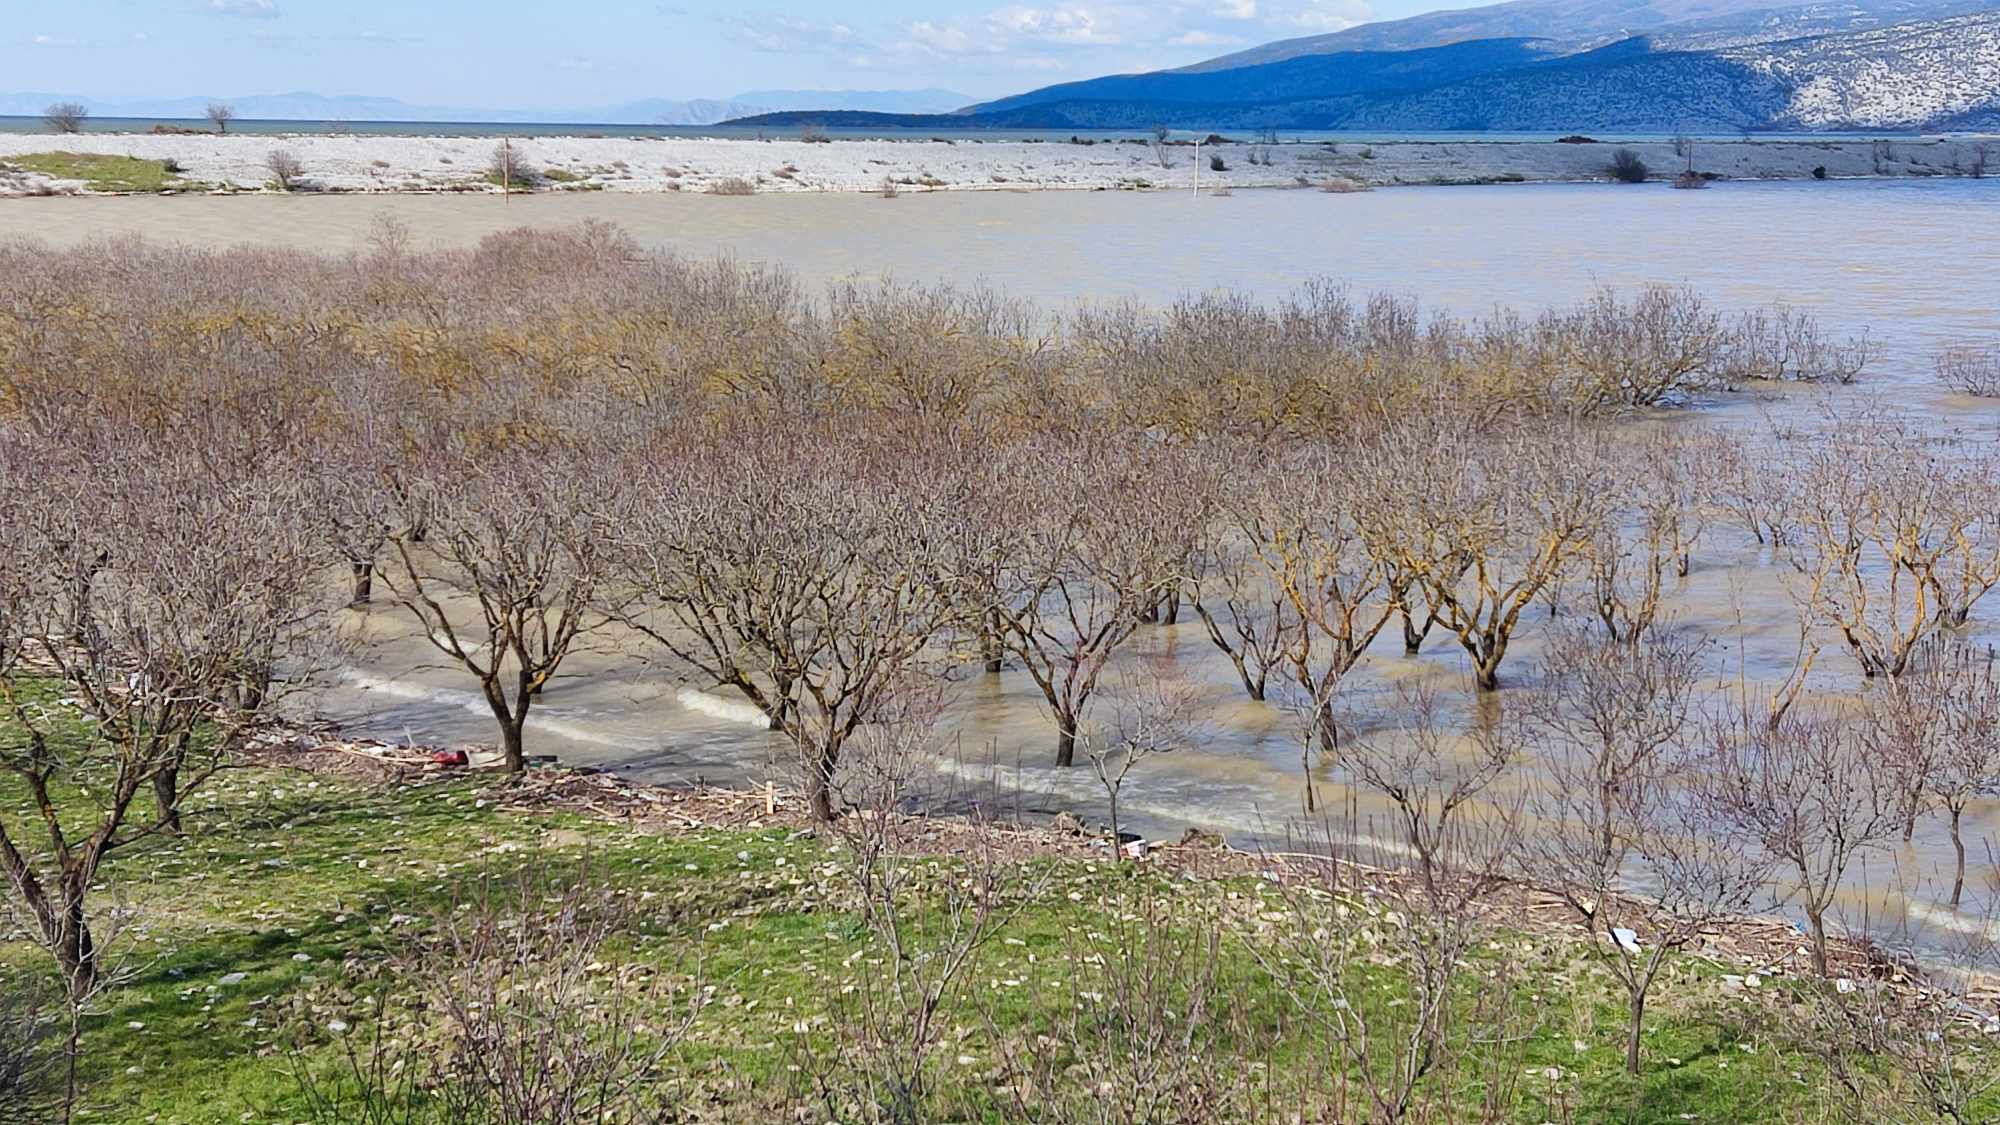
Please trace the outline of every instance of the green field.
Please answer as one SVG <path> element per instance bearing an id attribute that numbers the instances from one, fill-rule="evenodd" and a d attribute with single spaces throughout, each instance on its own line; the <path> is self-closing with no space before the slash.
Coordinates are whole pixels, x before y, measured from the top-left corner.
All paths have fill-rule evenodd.
<path id="1" fill-rule="evenodd" d="M 641 1028 L 634 1051 L 690 1010 L 691 1029 L 641 1083 L 649 1120 L 894 1120 L 880 1075 L 909 1036 L 884 928 L 867 920 L 852 854 L 801 829 L 675 829 L 497 807 L 505 792 L 476 779 L 376 786 L 269 768 L 226 772 L 191 807 L 186 836 L 137 844 L 108 864 L 101 908 L 118 899 L 133 911 L 114 958 L 130 976 L 86 1016 L 81 1056 L 84 1120 L 177 1123 L 362 1120 L 347 1050 L 365 1064 L 383 1041 L 434 1059 L 447 1055 L 441 996 L 520 987 L 506 967 L 468 978 L 454 961 L 468 916 L 497 918 L 506 932 L 528 932 L 561 901 L 616 920 L 607 939 L 570 971 L 617 1019 Z M 1106 1120 L 1284 1120 L 1308 1098 L 1316 1120 L 1369 1120 L 1365 1099 L 1287 968 L 1303 955 L 1296 935 L 1333 926 L 1352 955 L 1345 992 L 1381 1033 L 1397 1026 L 1408 995 L 1391 918 L 1365 895 L 1305 896 L 1261 878 L 1176 876 L 1157 865 L 1066 859 L 1003 864 L 990 901 L 998 924 L 940 996 L 932 1039 L 916 1056 L 928 1081 L 904 1121 L 1086 1120 L 1074 1109 L 1129 1097 L 1132 1111 Z M 1422 1086 L 1435 1120 L 1679 1122 L 1837 1120 L 1818 1061 L 1797 1050 L 1770 986 L 1753 993 L 1722 979 L 1726 966 L 1687 956 L 1670 965 L 1649 1020 L 1642 1077 L 1622 1073 L 1622 994 L 1571 935 L 1496 932 L 1480 942 L 1457 983 L 1456 1051 Z M 954 856 L 900 862 L 903 958 L 911 980 L 933 978 L 951 932 L 947 890 L 964 887 L 969 861 Z M 42 951 L 22 940 L 0 947 L 10 992 L 48 976 Z M 25 824 L 20 789 L 2 789 L 10 826 Z M 562 976 L 562 956 L 543 949 L 534 979 Z M 452 1120 L 439 1106 L 382 1121 Z M 1216 1103 L 1213 1117 L 1189 1112 L 1196 1097 Z"/>
<path id="2" fill-rule="evenodd" d="M 72 153 L 59 151 L 10 157 L 0 163 L 0 167 L 40 174 L 58 179 L 83 181 L 89 191 L 109 193 L 154 193 L 171 190 L 191 190 L 204 185 L 183 179 L 178 172 L 169 170 L 165 162 L 122 156 Z"/>

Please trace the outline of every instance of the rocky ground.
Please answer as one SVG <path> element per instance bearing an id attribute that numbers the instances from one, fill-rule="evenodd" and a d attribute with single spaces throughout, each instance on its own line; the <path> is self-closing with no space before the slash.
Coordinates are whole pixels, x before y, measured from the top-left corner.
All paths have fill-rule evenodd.
<path id="1" fill-rule="evenodd" d="M 1687 165 L 1668 142 L 1634 144 L 1485 141 L 1292 143 L 1257 147 L 1238 137 L 1221 144 L 1153 146 L 1144 142 L 842 141 L 560 137 L 527 139 L 511 147 L 538 190 L 679 191 L 720 193 L 1082 189 L 1189 189 L 1199 173 L 1202 186 L 1275 187 L 1585 181 L 1607 179 L 1614 149 L 1631 148 L 1657 179 L 1669 179 Z M 282 151 L 298 162 L 295 190 L 353 192 L 499 191 L 491 171 L 496 143 L 490 138 L 305 135 L 0 135 L 0 194 L 133 190 L 128 179 L 93 179 L 86 168 L 66 168 L 47 154 L 69 153 L 160 162 L 171 175 L 139 190 L 268 190 L 272 185 L 271 154 Z M 1988 149 L 2000 156 L 2000 140 L 1927 138 L 1884 140 L 1753 140 L 1701 142 L 1695 147 L 1694 169 L 1726 180 L 1976 175 L 1984 172 Z"/>

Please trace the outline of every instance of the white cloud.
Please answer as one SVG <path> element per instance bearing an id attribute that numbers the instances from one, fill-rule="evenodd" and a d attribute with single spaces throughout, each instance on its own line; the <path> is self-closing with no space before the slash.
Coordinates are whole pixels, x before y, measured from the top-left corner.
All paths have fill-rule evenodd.
<path id="1" fill-rule="evenodd" d="M 761 14 L 744 17 L 725 17 L 722 21 L 727 36 L 758 51 L 774 53 L 814 53 L 866 49 L 866 45 L 852 28 L 842 23 L 821 23 L 778 14 Z"/>
<path id="2" fill-rule="evenodd" d="M 213 14 L 249 18 L 274 18 L 280 14 L 275 0 L 207 0 L 202 6 L 203 10 Z"/>
<path id="3" fill-rule="evenodd" d="M 1246 41 L 1236 36 L 1200 30 L 1189 30 L 1166 41 L 1169 45 L 1179 47 L 1206 48 L 1243 45 Z"/>
<path id="4" fill-rule="evenodd" d="M 1317 32 L 1326 33 L 1342 30 L 1370 21 L 1374 16 L 1371 6 L 1364 0 L 1306 0 L 1277 17 L 1283 23 Z"/>
<path id="5" fill-rule="evenodd" d="M 1258 0 L 1223 0 L 1212 11 L 1217 18 L 1241 21 L 1256 19 L 1258 14 Z"/>

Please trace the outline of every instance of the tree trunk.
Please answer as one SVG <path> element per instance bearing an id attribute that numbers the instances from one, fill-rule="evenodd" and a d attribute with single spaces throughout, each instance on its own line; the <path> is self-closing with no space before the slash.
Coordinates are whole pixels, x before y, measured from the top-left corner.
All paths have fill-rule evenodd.
<path id="1" fill-rule="evenodd" d="M 1475 674 L 1475 685 L 1478 691 L 1485 693 L 1496 692 L 1499 688 L 1497 670 L 1499 663 L 1498 657 L 1487 658 L 1475 656 L 1474 670 Z"/>
<path id="2" fill-rule="evenodd" d="M 166 832 L 177 836 L 183 834 L 179 807 L 178 775 L 180 766 L 176 763 L 162 769 L 153 777 L 152 784 L 162 827 Z"/>
<path id="3" fill-rule="evenodd" d="M 372 598 L 372 588 L 374 573 L 373 564 L 366 562 L 352 562 L 351 567 L 352 574 L 350 608 L 360 608 L 369 605 Z"/>
<path id="4" fill-rule="evenodd" d="M 1058 713 L 1059 731 L 1057 745 L 1056 766 L 1060 768 L 1073 767 L 1076 747 L 1075 717 Z"/>
<path id="5" fill-rule="evenodd" d="M 1004 650 L 1000 640 L 1001 628 L 998 609 L 988 611 L 986 626 L 981 638 L 981 642 L 985 658 L 985 671 L 989 674 L 999 674 L 1003 667 Z"/>
<path id="6" fill-rule="evenodd" d="M 1405 656 L 1412 657 L 1420 654 L 1422 645 L 1431 624 L 1427 620 L 1423 630 L 1418 628 L 1413 617 L 1406 608 L 1399 611 L 1403 636 Z"/>
<path id="7" fill-rule="evenodd" d="M 1961 827 L 1962 809 L 1955 807 L 1951 809 L 1950 832 L 1956 855 L 1955 880 L 1950 904 L 1954 909 L 1960 906 L 1965 878 L 1966 862 L 1966 849 L 1962 838 Z"/>
<path id="8" fill-rule="evenodd" d="M 99 966 L 93 938 L 85 914 L 85 886 L 80 882 L 72 886 L 70 876 L 65 875 L 62 890 L 64 900 L 60 908 L 53 947 L 58 963 L 64 974 L 69 997 L 74 1001 L 81 1001 L 95 989 L 98 981 Z"/>
<path id="9" fill-rule="evenodd" d="M 518 718 L 503 718 L 501 723 L 502 745 L 505 768 L 507 772 L 518 774 L 525 772 L 524 733 L 526 710 L 524 705 L 521 714 Z"/>
<path id="10" fill-rule="evenodd" d="M 1645 996 L 1643 992 L 1635 990 L 1630 999 L 1630 1022 L 1627 1041 L 1626 1066 L 1628 1073 L 1635 1076 L 1641 1074 L 1641 1038 L 1645 1006 Z"/>
<path id="11" fill-rule="evenodd" d="M 1806 912 L 1809 926 L 1813 964 L 1816 971 L 1823 981 L 1829 977 L 1829 957 L 1822 909 L 1815 907 L 1807 907 Z"/>

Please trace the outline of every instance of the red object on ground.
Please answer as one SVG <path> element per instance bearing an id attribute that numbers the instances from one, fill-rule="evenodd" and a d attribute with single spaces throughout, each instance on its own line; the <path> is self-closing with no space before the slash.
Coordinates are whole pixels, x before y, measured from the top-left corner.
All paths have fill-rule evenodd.
<path id="1" fill-rule="evenodd" d="M 469 758 L 463 750 L 446 750 L 434 753 L 431 759 L 434 764 L 461 767 L 468 765 Z"/>

